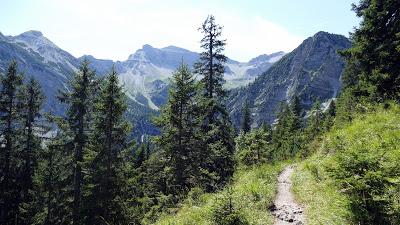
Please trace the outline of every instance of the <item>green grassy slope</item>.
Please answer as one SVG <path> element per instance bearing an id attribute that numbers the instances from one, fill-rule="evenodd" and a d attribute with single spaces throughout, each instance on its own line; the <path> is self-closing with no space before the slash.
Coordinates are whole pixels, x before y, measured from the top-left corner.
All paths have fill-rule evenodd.
<path id="1" fill-rule="evenodd" d="M 296 198 L 305 208 L 305 213 L 307 221 L 307 224 L 311 225 L 328 224 L 354 224 L 353 215 L 350 209 L 350 201 L 346 195 L 340 191 L 340 188 L 336 185 L 334 181 L 327 176 L 323 169 L 324 159 L 324 155 L 318 154 L 299 164 L 296 168 L 292 177 L 292 189 Z"/>
<path id="2" fill-rule="evenodd" d="M 389 110 L 380 108 L 359 117 L 351 123 L 341 128 L 335 128 L 326 134 L 317 145 L 317 151 L 313 156 L 299 164 L 292 178 L 293 184 L 293 190 L 297 198 L 305 207 L 305 212 L 309 224 L 356 224 L 356 218 L 360 219 L 360 215 L 353 207 L 358 204 L 351 198 L 358 190 L 372 190 L 374 186 L 387 181 L 392 182 L 399 187 L 399 175 L 393 174 L 397 179 L 389 179 L 386 171 L 393 171 L 399 173 L 398 163 L 400 158 L 400 110 L 398 106 L 392 105 Z M 387 192 L 377 194 L 373 199 L 389 200 L 387 212 L 392 214 L 387 217 L 392 217 L 399 208 L 399 193 L 396 194 L 389 188 Z"/>
<path id="3" fill-rule="evenodd" d="M 201 225 L 214 224 L 213 213 L 218 202 L 226 195 L 229 189 L 232 194 L 233 205 L 247 221 L 249 224 L 262 225 L 272 224 L 273 220 L 273 216 L 268 212 L 268 208 L 271 204 L 275 195 L 276 191 L 277 176 L 286 163 L 278 163 L 274 165 L 267 164 L 255 167 L 239 169 L 234 176 L 233 183 L 227 188 L 217 193 L 196 195 L 192 193 L 180 206 L 176 213 L 163 215 L 156 224 L 163 225 Z"/>

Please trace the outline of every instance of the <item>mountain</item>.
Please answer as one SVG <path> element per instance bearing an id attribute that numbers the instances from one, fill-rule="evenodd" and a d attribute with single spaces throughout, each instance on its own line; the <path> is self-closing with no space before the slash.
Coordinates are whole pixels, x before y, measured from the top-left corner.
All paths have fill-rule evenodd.
<path id="1" fill-rule="evenodd" d="M 46 110 L 60 115 L 65 110 L 65 106 L 61 105 L 56 98 L 59 90 L 64 89 L 66 84 L 71 78 L 74 71 L 76 71 L 79 65 L 79 61 L 67 52 L 62 50 L 42 35 L 42 33 L 37 31 L 29 31 L 14 37 L 10 36 L 5 36 L 0 33 L 0 72 L 5 73 L 11 60 L 15 59 L 19 64 L 19 71 L 23 71 L 27 77 L 33 76 L 39 81 L 45 94 L 47 99 L 44 106 Z"/>
<path id="2" fill-rule="evenodd" d="M 253 122 L 253 126 L 258 126 L 265 122 L 272 123 L 276 117 L 281 102 L 289 102 L 295 96 L 299 96 L 302 106 L 309 110 L 317 98 L 321 102 L 325 102 L 336 97 L 340 90 L 341 86 L 341 75 L 345 65 L 344 61 L 338 53 L 338 50 L 342 50 L 350 47 L 351 43 L 346 37 L 325 32 L 319 32 L 311 37 L 306 39 L 303 43 L 290 53 L 284 56 L 265 72 L 256 78 L 254 82 L 245 87 L 235 89 L 230 92 L 227 103 L 233 122 L 237 127 L 240 123 L 242 106 L 247 101 L 251 109 Z"/>
<path id="3" fill-rule="evenodd" d="M 155 48 L 149 45 L 144 45 L 141 49 L 137 50 L 134 54 L 130 55 L 126 61 L 122 61 L 114 62 L 120 75 L 121 82 L 125 85 L 128 97 L 140 104 L 144 105 L 148 105 L 151 109 L 158 110 L 160 106 L 164 104 L 166 100 L 166 89 L 169 83 L 169 79 L 171 75 L 182 61 L 193 67 L 194 63 L 199 59 L 199 54 L 185 49 L 173 46 L 169 46 L 164 48 Z M 226 69 L 225 78 L 227 81 L 226 88 L 232 88 L 242 86 L 247 84 L 254 80 L 260 73 L 268 69 L 276 60 L 281 58 L 286 53 L 282 52 L 278 52 L 270 55 L 263 55 L 255 58 L 246 63 L 237 62 L 229 58 L 226 64 Z M 96 70 L 100 71 L 110 66 L 106 66 L 99 60 L 89 56 L 88 58 L 92 65 Z M 107 60 L 103 63 L 109 63 Z"/>
<path id="4" fill-rule="evenodd" d="M 0 33 L 0 72 L 5 74 L 10 60 L 15 59 L 19 64 L 19 70 L 24 72 L 27 77 L 34 76 L 40 83 L 47 99 L 44 106 L 44 110 L 60 115 L 64 113 L 66 107 L 58 102 L 57 97 L 59 90 L 65 90 L 68 82 L 79 67 L 82 60 L 86 59 L 90 61 L 90 67 L 96 71 L 97 76 L 102 76 L 108 72 L 114 64 L 128 97 L 129 110 L 127 115 L 134 123 L 138 134 L 148 133 L 154 135 L 157 131 L 148 120 L 150 116 L 158 113 L 159 108 L 166 102 L 170 77 L 179 64 L 183 61 L 191 67 L 199 59 L 199 54 L 185 49 L 173 46 L 162 48 L 155 48 L 149 45 L 145 45 L 130 56 L 124 61 L 114 61 L 106 59 L 98 59 L 90 55 L 86 55 L 76 58 L 56 45 L 48 39 L 39 31 L 28 31 L 16 36 L 5 36 Z M 286 53 L 279 52 L 269 55 L 261 55 L 247 62 L 238 62 L 229 58 L 226 65 L 226 76 L 227 82 L 226 87 L 231 88 L 243 86 L 254 80 L 261 71 L 265 71 L 278 59 Z"/>

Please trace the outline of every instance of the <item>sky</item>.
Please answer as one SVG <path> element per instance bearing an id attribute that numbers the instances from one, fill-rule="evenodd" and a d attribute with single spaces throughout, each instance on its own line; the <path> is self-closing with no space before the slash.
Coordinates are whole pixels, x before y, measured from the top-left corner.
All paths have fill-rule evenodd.
<path id="1" fill-rule="evenodd" d="M 223 38 L 227 40 L 226 55 L 232 59 L 245 62 L 261 54 L 268 54 L 279 51 L 289 52 L 298 46 L 303 40 L 319 31 L 341 34 L 347 36 L 360 21 L 351 10 L 351 5 L 355 0 L 213 0 L 38 0 L 0 0 L 0 32 L 4 35 L 17 35 L 29 30 L 39 30 L 49 39 L 61 48 L 69 52 L 77 58 L 85 54 L 104 59 L 123 60 L 147 43 L 158 48 L 173 45 L 195 51 L 200 51 L 201 33 L 197 30 L 209 14 L 214 15 L 217 23 L 224 27 Z"/>

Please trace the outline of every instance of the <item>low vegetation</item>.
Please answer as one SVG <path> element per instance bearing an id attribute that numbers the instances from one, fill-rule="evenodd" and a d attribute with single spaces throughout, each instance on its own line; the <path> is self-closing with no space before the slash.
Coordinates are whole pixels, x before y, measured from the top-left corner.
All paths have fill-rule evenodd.
<path id="1" fill-rule="evenodd" d="M 164 225 L 185 224 L 189 225 L 202 224 L 255 224 L 259 225 L 266 224 L 272 224 L 273 220 L 272 215 L 268 213 L 268 208 L 272 203 L 276 190 L 277 176 L 286 164 L 284 163 L 279 163 L 275 164 L 264 164 L 259 166 L 249 167 L 244 167 L 238 170 L 234 175 L 231 185 L 221 191 L 214 193 L 199 194 L 199 189 L 194 189 L 189 193 L 189 197 L 181 204 L 176 212 L 163 215 L 156 224 Z M 229 209 L 230 201 L 232 206 L 231 214 Z M 237 223 L 231 223 L 235 218 Z"/>
<path id="2" fill-rule="evenodd" d="M 297 200 L 305 207 L 305 213 L 307 216 L 307 224 L 311 225 L 324 224 L 354 224 L 353 215 L 350 208 L 350 201 L 348 197 L 340 191 L 340 187 L 336 185 L 334 181 L 327 175 L 322 166 L 323 165 L 325 156 L 318 154 L 299 164 L 296 168 L 292 177 L 293 191 Z"/>
<path id="3" fill-rule="evenodd" d="M 400 180 L 400 167 L 398 163 L 400 159 L 400 107 L 396 105 L 386 105 L 387 109 L 378 107 L 371 112 L 360 115 L 350 123 L 341 128 L 336 128 L 326 134 L 316 154 L 300 164 L 293 178 L 294 186 L 293 190 L 298 198 L 306 207 L 306 213 L 310 224 L 355 224 L 355 220 L 363 224 L 395 224 L 400 218 L 399 196 Z"/>

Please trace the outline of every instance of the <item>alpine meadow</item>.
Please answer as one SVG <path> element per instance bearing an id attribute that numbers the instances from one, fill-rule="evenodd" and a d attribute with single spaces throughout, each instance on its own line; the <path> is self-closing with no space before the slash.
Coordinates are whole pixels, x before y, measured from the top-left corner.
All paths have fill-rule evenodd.
<path id="1" fill-rule="evenodd" d="M 243 1 L 117 0 L 53 1 L 3 0 L 0 7 L 0 225 L 312 225 L 400 225 L 400 0 L 308 1 Z M 118 57 L 130 54 L 125 61 Z"/>

